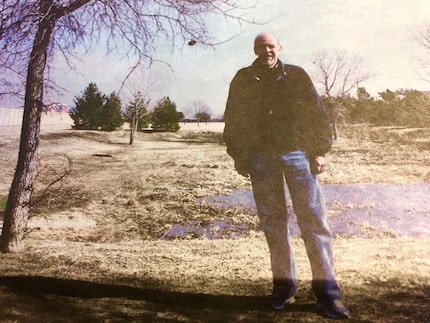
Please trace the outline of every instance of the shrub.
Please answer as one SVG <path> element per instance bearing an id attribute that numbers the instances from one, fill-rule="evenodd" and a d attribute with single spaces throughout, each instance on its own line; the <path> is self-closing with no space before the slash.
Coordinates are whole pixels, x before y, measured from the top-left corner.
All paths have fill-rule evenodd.
<path id="1" fill-rule="evenodd" d="M 154 109 L 152 113 L 152 121 L 153 127 L 155 131 L 170 131 L 175 132 L 180 129 L 179 122 L 184 116 L 182 112 L 178 112 L 176 109 L 176 104 L 171 101 L 169 97 L 165 97 L 159 101 Z"/>
<path id="2" fill-rule="evenodd" d="M 90 83 L 81 97 L 75 97 L 74 102 L 76 106 L 70 113 L 70 116 L 74 122 L 73 129 L 92 130 L 103 130 L 112 131 L 123 125 L 124 121 L 121 112 L 121 101 L 117 94 L 114 92 L 108 97 L 101 93 L 98 89 L 96 83 Z"/>

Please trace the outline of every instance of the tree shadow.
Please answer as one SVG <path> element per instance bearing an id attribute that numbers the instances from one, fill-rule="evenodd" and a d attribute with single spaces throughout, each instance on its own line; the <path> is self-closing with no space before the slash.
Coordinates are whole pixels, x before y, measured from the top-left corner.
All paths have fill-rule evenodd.
<path id="1" fill-rule="evenodd" d="M 204 322 L 323 322 L 332 322 L 322 317 L 317 311 L 309 289 L 299 292 L 296 303 L 289 306 L 284 311 L 272 311 L 268 303 L 268 298 L 262 296 L 230 295 L 167 291 L 159 289 L 78 280 L 36 276 L 0 276 L 0 321 L 14 321 L 99 322 L 103 321 L 120 322 L 175 322 L 179 321 Z M 370 280 L 365 285 L 344 285 L 346 305 L 350 308 L 353 318 L 350 322 L 430 322 L 430 285 L 422 284 L 407 286 L 399 283 L 404 279 L 400 278 L 386 281 Z M 146 281 L 138 280 L 139 285 L 144 285 Z"/>
<path id="2" fill-rule="evenodd" d="M 168 291 L 140 288 L 130 286 L 100 283 L 87 281 L 37 276 L 0 276 L 0 293 L 12 294 L 26 300 L 17 308 L 15 303 L 15 316 L 6 314 L 0 315 L 0 319 L 29 319 L 32 308 L 37 308 L 36 314 L 45 313 L 46 319 L 71 318 L 83 321 L 98 320 L 102 317 L 128 320 L 133 319 L 144 319 L 153 321 L 163 313 L 170 313 L 171 320 L 175 321 L 180 318 L 195 321 L 235 321 L 238 316 L 243 318 L 250 314 L 252 318 L 260 317 L 259 321 L 268 319 L 270 321 L 274 312 L 270 309 L 267 297 L 259 296 L 219 295 Z M 288 308 L 288 312 L 316 313 L 313 303 L 298 303 Z M 17 312 L 21 312 L 21 316 L 16 316 Z"/>

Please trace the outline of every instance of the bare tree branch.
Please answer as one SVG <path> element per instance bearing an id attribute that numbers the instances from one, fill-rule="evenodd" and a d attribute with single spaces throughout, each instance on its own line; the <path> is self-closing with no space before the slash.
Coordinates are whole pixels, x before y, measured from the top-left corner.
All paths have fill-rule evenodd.
<path id="1" fill-rule="evenodd" d="M 8 79 L 8 84 L 15 90 L 1 91 L 7 93 L 23 92 L 28 61 L 33 46 L 32 41 L 39 21 L 44 18 L 39 9 L 42 3 L 49 3 L 49 13 L 55 20 L 52 41 L 50 45 L 48 66 L 52 64 L 54 55 L 61 55 L 69 67 L 73 69 L 73 60 L 83 56 L 77 55 L 71 50 L 76 49 L 86 52 L 105 43 L 106 53 L 124 54 L 131 62 L 130 73 L 142 63 L 149 64 L 160 61 L 155 58 L 157 44 L 168 43 L 172 49 L 180 47 L 192 40 L 203 46 L 212 47 L 232 39 L 238 35 L 229 35 L 223 40 L 216 40 L 210 35 L 206 21 L 210 16 L 220 16 L 238 23 L 253 23 L 239 13 L 254 6 L 240 7 L 235 0 L 156 0 L 150 1 L 128 0 L 4 0 L 0 6 L 0 81 L 5 79 L 3 70 L 13 66 L 17 76 Z"/>
<path id="2" fill-rule="evenodd" d="M 426 81 L 430 82 L 430 23 L 426 23 L 415 27 L 413 31 L 412 30 L 412 35 L 415 40 L 418 44 L 424 51 L 424 56 L 419 58 L 421 65 L 423 69 L 420 74 L 422 74 L 426 80 Z"/>
<path id="3" fill-rule="evenodd" d="M 338 50 L 331 53 L 324 51 L 313 52 L 313 62 L 315 66 L 315 70 L 313 74 L 317 84 L 323 91 L 323 95 L 327 98 L 326 103 L 326 107 L 332 119 L 334 131 L 334 137 L 337 138 L 337 128 L 336 124 L 344 119 L 345 112 L 345 108 L 339 99 L 349 94 L 355 87 L 358 88 L 360 83 L 370 78 L 370 76 L 364 69 L 362 59 L 356 56 L 351 56 L 345 51 Z"/>
<path id="4" fill-rule="evenodd" d="M 345 96 L 355 87 L 362 82 L 370 78 L 369 73 L 364 70 L 364 65 L 362 59 L 356 56 L 349 56 L 346 51 L 336 51 L 332 53 L 325 51 L 313 52 L 313 61 L 316 70 L 313 74 L 317 84 L 323 89 L 323 94 L 328 97 L 333 97 L 333 98 Z"/>
<path id="5" fill-rule="evenodd" d="M 247 21 L 239 14 L 239 8 L 236 0 L 154 0 L 150 1 L 132 0 L 3 0 L 0 5 L 0 83 L 8 88 L 3 93 L 23 93 L 25 88 L 23 120 L 19 156 L 13 181 L 8 198 L 0 242 L 0 249 L 4 252 L 12 252 L 21 250 L 23 246 L 22 241 L 29 215 L 34 179 L 36 175 L 41 116 L 45 105 L 44 100 L 45 91 L 56 84 L 47 82 L 54 55 L 61 54 L 70 67 L 71 50 L 79 49 L 86 51 L 98 46 L 102 42 L 106 42 L 106 52 L 120 53 L 131 61 L 131 73 L 141 64 L 154 61 L 157 44 L 170 44 L 173 48 L 192 39 L 209 47 L 213 42 L 205 20 L 212 15 L 220 15 L 238 22 Z"/>

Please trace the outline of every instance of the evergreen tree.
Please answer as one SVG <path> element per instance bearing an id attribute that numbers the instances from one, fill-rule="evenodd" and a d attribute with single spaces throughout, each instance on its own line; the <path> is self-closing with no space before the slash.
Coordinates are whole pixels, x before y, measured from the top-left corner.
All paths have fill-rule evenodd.
<path id="1" fill-rule="evenodd" d="M 106 98 L 105 103 L 103 106 L 101 115 L 100 116 L 100 130 L 111 131 L 115 130 L 123 125 L 124 123 L 121 110 L 121 101 L 118 95 L 113 91 L 110 96 Z"/>
<path id="2" fill-rule="evenodd" d="M 407 90 L 401 93 L 403 97 L 401 100 L 401 108 L 398 112 L 396 116 L 396 120 L 398 124 L 410 127 L 419 127 L 426 128 L 430 127 L 430 98 L 422 92 L 415 90 Z"/>
<path id="3" fill-rule="evenodd" d="M 90 83 L 81 97 L 75 97 L 74 103 L 75 101 L 76 108 L 71 111 L 70 116 L 74 122 L 73 129 L 90 130 L 101 130 L 112 131 L 122 126 L 124 122 L 121 111 L 121 101 L 118 95 L 114 92 L 109 96 L 102 94 L 98 89 L 96 83 Z"/>
<path id="4" fill-rule="evenodd" d="M 371 96 L 364 87 L 359 87 L 357 90 L 356 98 L 351 97 L 349 98 L 345 98 L 345 104 L 348 112 L 346 120 L 349 123 L 374 123 L 380 116 L 378 115 L 382 112 L 378 108 L 378 104 Z"/>
<path id="5" fill-rule="evenodd" d="M 154 130 L 159 131 L 171 131 L 175 132 L 180 129 L 179 122 L 183 117 L 183 113 L 177 111 L 175 103 L 171 101 L 169 97 L 165 97 L 159 101 L 157 105 L 154 109 L 152 113 L 152 121 Z"/>
<path id="6" fill-rule="evenodd" d="M 105 96 L 99 91 L 95 83 L 90 83 L 83 93 L 82 97 L 75 97 L 74 103 L 77 107 L 70 112 L 70 116 L 74 122 L 73 129 L 79 129 L 94 130 L 99 129 L 101 123 L 100 116 L 102 113 L 105 100 Z"/>

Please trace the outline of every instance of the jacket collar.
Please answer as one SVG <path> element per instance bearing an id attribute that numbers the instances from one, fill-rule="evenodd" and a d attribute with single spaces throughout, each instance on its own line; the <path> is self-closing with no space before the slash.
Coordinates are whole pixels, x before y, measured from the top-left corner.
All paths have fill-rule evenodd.
<path id="1" fill-rule="evenodd" d="M 251 66 L 253 75 L 253 79 L 258 80 L 258 81 L 268 76 L 268 75 L 272 75 L 274 76 L 274 80 L 278 81 L 285 77 L 287 74 L 287 69 L 286 65 L 282 63 L 282 61 L 278 59 L 278 61 L 276 65 L 273 69 L 268 69 L 263 65 L 259 63 L 258 59 L 256 59 L 252 64 Z"/>

